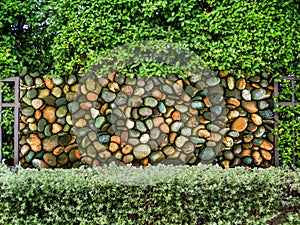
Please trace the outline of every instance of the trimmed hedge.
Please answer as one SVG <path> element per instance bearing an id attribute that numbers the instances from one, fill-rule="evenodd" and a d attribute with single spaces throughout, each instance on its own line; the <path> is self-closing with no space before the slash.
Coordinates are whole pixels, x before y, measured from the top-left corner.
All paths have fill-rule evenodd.
<path id="1" fill-rule="evenodd" d="M 257 169 L 239 168 L 224 170 L 219 167 L 208 166 L 190 167 L 185 166 L 181 167 L 165 166 L 138 168 L 128 166 L 124 167 L 113 166 L 93 169 L 53 170 L 34 170 L 18 168 L 9 169 L 1 164 L 0 169 L 0 224 L 127 224 L 249 224 L 281 224 L 285 222 L 292 224 L 300 224 L 300 171 L 293 172 L 282 169 L 274 168 L 261 170 Z"/>

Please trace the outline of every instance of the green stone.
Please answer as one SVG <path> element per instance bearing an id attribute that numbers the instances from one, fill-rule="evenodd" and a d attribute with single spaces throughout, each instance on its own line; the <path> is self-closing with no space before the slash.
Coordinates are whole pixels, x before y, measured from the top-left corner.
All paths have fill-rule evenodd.
<path id="1" fill-rule="evenodd" d="M 58 106 L 66 105 L 67 103 L 67 102 L 66 98 L 62 97 L 63 98 L 57 98 L 59 99 L 55 100 L 55 105 Z"/>
<path id="2" fill-rule="evenodd" d="M 190 139 L 191 142 L 197 145 L 198 144 L 202 144 L 206 142 L 207 141 L 203 138 L 196 137 L 192 136 Z"/>
<path id="3" fill-rule="evenodd" d="M 30 99 L 34 99 L 37 95 L 37 90 L 35 89 L 31 89 L 26 92 L 26 97 Z"/>
<path id="4" fill-rule="evenodd" d="M 75 84 L 77 80 L 77 79 L 75 75 L 70 75 L 67 80 L 67 84 L 70 85 Z"/>
<path id="5" fill-rule="evenodd" d="M 152 107 L 156 107 L 158 103 L 158 102 L 155 98 L 151 97 L 146 97 L 144 100 L 144 105 L 147 106 Z"/>
<path id="6" fill-rule="evenodd" d="M 182 105 L 176 104 L 175 107 L 176 110 L 182 113 L 184 113 L 188 111 L 188 107 L 184 105 Z"/>
<path id="7" fill-rule="evenodd" d="M 171 86 L 164 84 L 166 85 L 162 85 L 161 90 L 162 91 L 167 94 L 173 94 L 174 92 L 172 88 L 173 87 L 169 87 Z"/>
<path id="8" fill-rule="evenodd" d="M 30 86 L 31 86 L 35 83 L 34 82 L 31 76 L 29 75 L 27 75 L 24 77 L 25 85 Z"/>
<path id="9" fill-rule="evenodd" d="M 165 159 L 165 155 L 160 151 L 155 151 L 154 153 L 153 151 L 149 157 L 150 163 L 152 164 L 156 164 L 161 162 Z"/>
<path id="10" fill-rule="evenodd" d="M 30 99 L 25 96 L 20 99 L 25 103 L 30 106 L 32 106 L 32 99 Z"/>
<path id="11" fill-rule="evenodd" d="M 266 101 L 258 101 L 258 106 L 259 110 L 263 110 L 269 107 L 269 103 Z"/>
<path id="12" fill-rule="evenodd" d="M 43 132 L 45 128 L 45 127 L 47 124 L 47 123 L 46 119 L 43 119 L 43 118 L 39 120 L 38 123 L 38 130 L 39 132 Z"/>
<path id="13" fill-rule="evenodd" d="M 107 91 L 103 91 L 101 95 L 101 97 L 104 101 L 110 103 L 108 102 L 112 102 L 116 97 L 116 94 L 112 92 Z"/>
<path id="14" fill-rule="evenodd" d="M 244 163 L 248 165 L 249 165 L 253 162 L 253 158 L 249 156 L 247 156 L 243 158 L 242 161 Z"/>
<path id="15" fill-rule="evenodd" d="M 205 147 L 201 152 L 199 155 L 199 156 L 201 160 L 208 161 L 214 159 L 215 155 L 214 150 L 212 147 Z"/>
<path id="16" fill-rule="evenodd" d="M 25 157 L 25 161 L 27 162 L 31 162 L 31 161 L 34 157 L 35 153 L 32 151 L 30 151 Z"/>
<path id="17" fill-rule="evenodd" d="M 68 110 L 66 106 L 64 105 L 65 106 L 61 106 L 57 109 L 56 114 L 57 117 L 63 117 L 67 114 Z"/>
<path id="18" fill-rule="evenodd" d="M 34 113 L 34 109 L 31 107 L 27 107 L 25 108 L 24 108 L 21 110 L 23 115 L 28 117 L 33 115 Z"/>
<path id="19" fill-rule="evenodd" d="M 52 127 L 51 124 L 47 124 L 45 127 L 44 132 L 45 136 L 50 137 L 52 135 L 51 131 Z"/>
<path id="20" fill-rule="evenodd" d="M 95 123 L 95 127 L 100 129 L 105 122 L 106 122 L 106 118 L 104 116 L 100 116 L 96 118 Z"/>
<path id="21" fill-rule="evenodd" d="M 148 116 L 152 115 L 152 109 L 148 107 L 144 107 L 139 109 L 139 114 L 142 116 L 148 117 Z"/>
<path id="22" fill-rule="evenodd" d="M 78 111 L 79 109 L 79 103 L 77 102 L 70 102 L 67 106 L 69 111 L 72 113 L 74 113 Z"/>
<path id="23" fill-rule="evenodd" d="M 147 130 L 147 129 L 144 124 L 144 123 L 138 120 L 137 120 L 135 124 L 135 128 L 139 131 L 142 132 L 146 132 Z"/>

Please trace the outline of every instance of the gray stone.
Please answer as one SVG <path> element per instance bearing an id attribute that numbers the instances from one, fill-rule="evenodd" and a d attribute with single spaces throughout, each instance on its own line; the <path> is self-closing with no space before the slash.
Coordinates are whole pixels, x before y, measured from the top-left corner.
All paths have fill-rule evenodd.
<path id="1" fill-rule="evenodd" d="M 179 131 L 182 127 L 184 125 L 183 122 L 179 121 L 174 122 L 171 126 L 172 127 L 170 127 L 172 132 L 179 132 Z"/>
<path id="2" fill-rule="evenodd" d="M 142 121 L 137 120 L 135 124 L 135 128 L 139 131 L 142 132 L 146 132 L 147 130 L 147 129 Z"/>
<path id="3" fill-rule="evenodd" d="M 263 101 L 262 99 L 262 101 L 258 101 L 258 106 L 259 110 L 263 110 L 269 107 L 269 103 L 267 101 Z"/>
<path id="4" fill-rule="evenodd" d="M 151 130 L 150 131 L 150 138 L 154 140 L 155 140 L 160 136 L 161 132 L 159 128 L 155 128 Z"/>
<path id="5" fill-rule="evenodd" d="M 183 146 L 188 140 L 188 138 L 184 136 L 178 136 L 175 141 L 175 145 L 179 148 L 183 147 Z"/>
<path id="6" fill-rule="evenodd" d="M 34 99 L 37 95 L 37 90 L 35 89 L 31 89 L 26 92 L 26 97 L 30 99 Z"/>
<path id="7" fill-rule="evenodd" d="M 247 101 L 251 101 L 251 94 L 249 90 L 245 89 L 242 91 L 242 98 Z"/>
<path id="8" fill-rule="evenodd" d="M 268 109 L 269 110 L 259 111 L 260 116 L 264 118 L 265 119 L 273 119 L 273 112 L 272 111 Z"/>
<path id="9" fill-rule="evenodd" d="M 168 95 L 169 94 L 173 94 L 174 92 L 171 86 L 170 86 L 166 84 L 162 85 L 160 89 L 161 89 L 162 92 Z"/>
<path id="10" fill-rule="evenodd" d="M 141 144 L 137 146 L 133 149 L 133 155 L 134 155 L 136 159 L 142 159 L 146 157 L 151 153 L 151 149 L 148 145 L 144 144 Z"/>
<path id="11" fill-rule="evenodd" d="M 116 99 L 116 94 L 107 90 L 103 90 L 102 95 L 101 93 L 101 98 L 106 102 L 110 102 L 114 101 L 115 97 Z"/>
<path id="12" fill-rule="evenodd" d="M 62 85 L 64 81 L 62 77 L 55 77 L 52 79 L 54 84 L 57 85 Z"/>
<path id="13" fill-rule="evenodd" d="M 47 121 L 43 118 L 39 120 L 38 123 L 38 130 L 39 132 L 43 132 L 45 128 L 46 124 L 47 126 Z"/>
<path id="14" fill-rule="evenodd" d="M 192 129 L 188 127 L 183 127 L 181 130 L 181 134 L 185 136 L 191 136 L 192 133 Z"/>
<path id="15" fill-rule="evenodd" d="M 103 134 L 99 136 L 99 142 L 102 143 L 108 143 L 110 140 L 110 135 L 108 134 Z"/>
<path id="16" fill-rule="evenodd" d="M 197 145 L 198 144 L 202 144 L 206 142 L 207 141 L 203 138 L 196 137 L 192 136 L 190 139 L 191 142 Z"/>
<path id="17" fill-rule="evenodd" d="M 216 132 L 219 131 L 220 128 L 216 125 L 212 123 L 211 123 L 207 125 L 207 129 L 212 132 Z"/>
<path id="18" fill-rule="evenodd" d="M 258 138 L 254 138 L 253 140 L 253 144 L 256 146 L 258 146 L 262 144 L 263 140 L 263 139 Z"/>
<path id="19" fill-rule="evenodd" d="M 142 116 L 148 117 L 148 116 L 152 115 L 152 109 L 148 107 L 144 107 L 139 109 L 139 114 Z"/>
<path id="20" fill-rule="evenodd" d="M 267 93 L 265 89 L 261 88 L 257 89 L 256 89 L 252 91 L 252 96 L 253 100 L 261 100 L 267 98 Z"/>
<path id="21" fill-rule="evenodd" d="M 223 108 L 222 106 L 212 106 L 210 109 L 212 113 L 216 114 L 217 115 L 221 115 Z"/>
<path id="22" fill-rule="evenodd" d="M 266 130 L 264 126 L 260 126 L 254 134 L 254 136 L 258 138 L 262 137 Z"/>
<path id="23" fill-rule="evenodd" d="M 239 137 L 240 133 L 237 131 L 230 131 L 228 134 L 229 136 L 235 138 Z"/>
<path id="24" fill-rule="evenodd" d="M 213 105 L 217 105 L 221 103 L 224 98 L 222 94 L 215 93 L 211 95 L 210 94 L 209 99 L 212 104 Z"/>
<path id="25" fill-rule="evenodd" d="M 67 80 L 67 84 L 70 85 L 75 84 L 77 80 L 77 79 L 75 75 L 70 75 Z"/>
<path id="26" fill-rule="evenodd" d="M 207 79 L 206 80 L 206 84 L 211 87 L 211 86 L 215 86 L 219 84 L 220 82 L 220 78 L 218 77 L 211 77 Z"/>
<path id="27" fill-rule="evenodd" d="M 185 105 L 177 104 L 176 103 L 175 108 L 176 110 L 182 113 L 183 113 L 187 112 L 189 108 Z"/>
<path id="28" fill-rule="evenodd" d="M 191 107 L 194 109 L 198 109 L 197 110 L 204 108 L 205 104 L 202 102 L 198 101 L 194 101 L 191 103 Z"/>
<path id="29" fill-rule="evenodd" d="M 72 113 L 74 113 L 78 111 L 79 110 L 79 106 L 78 102 L 70 102 L 67 106 L 69 111 Z"/>
<path id="30" fill-rule="evenodd" d="M 32 77 L 29 75 L 27 75 L 24 77 L 25 85 L 30 86 L 32 86 L 34 82 L 33 81 Z"/>
<path id="31" fill-rule="evenodd" d="M 50 98 L 52 99 L 46 97 L 45 100 L 46 104 L 50 105 L 54 105 L 59 106 L 66 105 L 67 103 L 67 102 L 66 98 L 62 97 L 63 98 L 59 98 L 55 100 L 55 98 L 53 96 L 49 96 L 47 97 L 52 97 L 54 98 Z M 54 104 L 52 103 L 53 101 L 54 99 Z M 51 103 L 53 104 L 48 104 Z"/>

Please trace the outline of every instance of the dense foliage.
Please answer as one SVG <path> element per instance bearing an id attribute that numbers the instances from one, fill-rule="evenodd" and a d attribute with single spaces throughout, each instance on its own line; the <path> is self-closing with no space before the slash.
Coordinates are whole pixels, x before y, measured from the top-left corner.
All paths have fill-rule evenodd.
<path id="1" fill-rule="evenodd" d="M 210 0 L 203 1 L 195 0 L 184 1 L 180 0 L 169 1 L 165 0 L 148 1 L 150 0 L 95 0 L 91 1 L 75 0 L 61 0 L 57 1 L 37 0 L 9 0 L 0 2 L 0 78 L 16 76 L 20 73 L 23 66 L 28 66 L 32 72 L 36 71 L 48 75 L 82 74 L 102 54 L 118 46 L 136 41 L 154 40 L 158 39 L 176 43 L 195 52 L 211 68 L 226 71 L 241 76 L 246 74 L 251 75 L 264 72 L 276 77 L 288 74 L 299 77 L 300 23 L 299 17 L 300 7 L 296 0 L 278 1 L 228 0 L 224 1 Z M 282 138 L 278 148 L 284 154 L 289 151 L 290 145 L 282 144 L 289 133 L 290 125 L 286 124 L 281 131 Z M 140 74 L 149 72 L 141 65 L 132 65 L 131 69 L 135 67 L 143 68 Z M 281 158 L 285 164 L 290 163 L 290 159 Z M 298 145 L 293 147 L 299 154 Z M 283 89 L 281 97 L 286 95 Z M 5 124 L 9 124 L 9 120 L 5 119 Z"/>
<path id="2" fill-rule="evenodd" d="M 300 194 L 299 171 L 291 172 L 280 169 L 260 169 L 248 170 L 241 168 L 224 170 L 219 167 L 176 167 L 166 166 L 139 168 L 110 166 L 106 168 L 62 170 L 26 170 L 17 168 L 13 170 L 0 166 L 0 189 L 1 193 L 0 210 L 0 224 L 127 224 L 280 224 L 298 224 L 300 220 Z"/>

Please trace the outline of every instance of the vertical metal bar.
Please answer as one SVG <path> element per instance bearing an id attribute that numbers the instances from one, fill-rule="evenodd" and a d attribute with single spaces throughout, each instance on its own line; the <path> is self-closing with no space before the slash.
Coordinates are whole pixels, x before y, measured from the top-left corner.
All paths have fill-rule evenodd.
<path id="1" fill-rule="evenodd" d="M 295 87 L 294 80 L 291 80 L 292 87 L 293 91 L 292 98 L 292 104 L 294 108 L 295 105 L 295 89 L 294 91 Z M 292 152 L 292 166 L 295 166 L 296 165 L 295 156 L 295 147 Z M 292 133 L 293 137 L 293 146 L 295 146 L 296 142 L 295 137 L 296 139 L 295 134 L 295 133 L 294 129 Z M 293 116 L 292 119 L 295 120 L 295 116 Z"/>
<path id="2" fill-rule="evenodd" d="M 279 166 L 279 153 L 276 146 L 278 141 L 278 135 L 275 135 L 274 140 L 274 160 L 275 166 Z M 278 82 L 274 82 L 274 94 L 277 99 L 278 96 Z M 275 124 L 275 128 L 277 128 L 277 121 L 279 118 L 279 116 L 277 112 L 274 113 Z M 275 105 L 280 101 L 276 100 Z"/>
<path id="3" fill-rule="evenodd" d="M 2 136 L 2 126 L 0 126 L 0 163 L 1 163 L 3 159 L 2 148 L 2 141 L 3 143 Z M 0 79 L 0 123 L 2 120 L 2 86 L 1 82 L 2 82 Z"/>
<path id="4" fill-rule="evenodd" d="M 14 89 L 15 87 L 14 93 L 15 91 L 14 102 L 14 165 L 17 165 L 19 161 L 19 94 L 20 82 L 19 78 L 16 78 L 14 84 L 15 84 Z"/>

